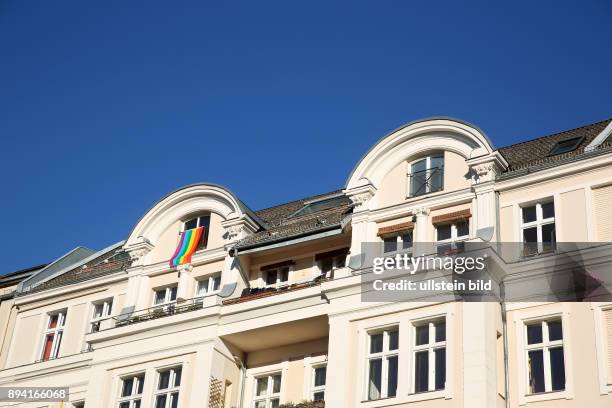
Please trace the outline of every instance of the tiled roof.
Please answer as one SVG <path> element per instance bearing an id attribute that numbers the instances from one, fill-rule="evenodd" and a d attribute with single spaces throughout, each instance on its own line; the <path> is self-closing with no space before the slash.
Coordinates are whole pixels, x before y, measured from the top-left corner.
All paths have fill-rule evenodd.
<path id="1" fill-rule="evenodd" d="M 499 151 L 509 163 L 509 172 L 525 169 L 531 167 L 545 165 L 552 165 L 578 156 L 584 153 L 584 148 L 605 129 L 612 119 L 608 119 L 603 121 L 573 129 L 500 148 Z M 575 150 L 567 153 L 556 155 L 550 155 L 551 148 L 558 142 L 577 137 L 585 137 Z"/>

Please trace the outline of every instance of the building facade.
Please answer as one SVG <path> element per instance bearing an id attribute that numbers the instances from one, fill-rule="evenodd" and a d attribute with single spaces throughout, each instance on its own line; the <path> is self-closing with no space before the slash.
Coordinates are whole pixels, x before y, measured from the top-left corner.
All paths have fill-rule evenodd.
<path id="1" fill-rule="evenodd" d="M 479 128 L 459 120 L 438 118 L 411 122 L 380 139 L 355 166 L 342 189 L 257 211 L 250 210 L 232 191 L 214 184 L 194 184 L 174 191 L 153 205 L 138 221 L 126 239 L 97 252 L 81 246 L 46 266 L 41 266 L 4 291 L 1 303 L 0 387 L 69 387 L 69 402 L 63 406 L 132 408 L 147 407 L 271 408 L 306 400 L 322 401 L 330 408 L 421 407 L 612 407 L 612 304 L 606 296 L 572 302 L 542 301 L 476 302 L 456 301 L 364 302 L 362 276 L 370 272 L 360 262 L 365 243 L 379 243 L 387 253 L 429 242 L 439 248 L 455 248 L 462 242 L 515 242 L 520 252 L 502 279 L 518 284 L 562 268 L 555 261 L 557 242 L 592 243 L 586 261 L 604 267 L 610 262 L 596 249 L 612 240 L 612 119 L 498 149 Z M 170 266 L 169 260 L 180 251 L 179 240 L 193 230 L 202 231 L 190 260 Z M 48 407 L 58 405 L 48 402 L 0 402 L 0 406 Z"/>

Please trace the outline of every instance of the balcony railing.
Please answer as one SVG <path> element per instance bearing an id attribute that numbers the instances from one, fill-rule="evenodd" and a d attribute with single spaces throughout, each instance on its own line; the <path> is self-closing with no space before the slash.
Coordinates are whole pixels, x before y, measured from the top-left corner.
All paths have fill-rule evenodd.
<path id="1" fill-rule="evenodd" d="M 224 306 L 225 305 L 240 303 L 256 299 L 277 295 L 297 290 L 304 289 L 320 285 L 324 281 L 328 279 L 322 275 L 320 276 L 308 281 L 292 283 L 280 286 L 274 286 L 255 288 L 245 288 L 242 292 L 240 297 L 228 299 L 223 301 Z"/>
<path id="2" fill-rule="evenodd" d="M 411 197 L 415 197 L 434 192 L 441 191 L 443 188 L 444 170 L 443 172 L 444 166 L 440 167 L 437 167 L 412 173 L 408 175 L 409 195 Z"/>

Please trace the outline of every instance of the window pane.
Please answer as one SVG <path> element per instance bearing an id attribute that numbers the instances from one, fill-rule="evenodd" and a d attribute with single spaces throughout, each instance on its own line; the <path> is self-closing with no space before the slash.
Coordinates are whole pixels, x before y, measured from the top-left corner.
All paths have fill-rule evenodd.
<path id="1" fill-rule="evenodd" d="M 266 284 L 271 285 L 272 285 L 276 284 L 277 278 L 277 271 L 275 270 L 271 271 L 268 271 L 266 275 Z"/>
<path id="2" fill-rule="evenodd" d="M 399 336 L 399 332 L 396 330 L 388 332 L 389 338 L 389 350 L 397 350 L 398 348 Z"/>
<path id="3" fill-rule="evenodd" d="M 529 393 L 539 393 L 545 391 L 544 375 L 543 352 L 542 350 L 534 350 L 528 352 L 528 359 L 529 381 Z"/>
<path id="4" fill-rule="evenodd" d="M 137 393 L 138 395 L 142 394 L 143 390 L 144 380 L 144 375 L 142 376 L 136 377 L 137 385 Z"/>
<path id="5" fill-rule="evenodd" d="M 371 335 L 370 338 L 370 353 L 378 353 L 383 351 L 383 335 L 384 334 L 380 333 L 379 334 Z"/>
<path id="6" fill-rule="evenodd" d="M 57 314 L 53 315 L 52 314 L 49 318 L 49 323 L 48 328 L 56 328 L 58 323 L 59 315 Z"/>
<path id="7" fill-rule="evenodd" d="M 469 222 L 467 221 L 461 221 L 463 222 L 459 222 L 456 224 L 457 232 L 457 236 L 460 237 L 469 235 Z"/>
<path id="8" fill-rule="evenodd" d="M 271 408 L 278 408 L 280 404 L 280 399 L 276 398 L 270 400 L 271 404 Z"/>
<path id="9" fill-rule="evenodd" d="M 416 345 L 421 345 L 430 343 L 429 342 L 429 325 L 422 325 L 424 326 L 420 326 L 416 327 Z"/>
<path id="10" fill-rule="evenodd" d="M 444 165 L 444 159 L 443 155 L 439 155 L 441 156 L 435 156 L 431 157 L 431 168 L 433 169 L 437 168 L 441 170 Z"/>
<path id="11" fill-rule="evenodd" d="M 99 318 L 103 316 L 103 312 L 104 304 L 95 304 L 94 307 L 93 318 Z"/>
<path id="12" fill-rule="evenodd" d="M 562 324 L 561 321 L 550 321 L 549 323 L 548 321 L 549 341 L 563 340 Z"/>
<path id="13" fill-rule="evenodd" d="M 264 401 L 257 401 L 255 404 L 255 408 L 266 408 L 266 402 Z"/>
<path id="14" fill-rule="evenodd" d="M 445 348 L 441 348 L 434 351 L 435 355 L 435 389 L 440 390 L 445 388 L 446 372 L 446 359 Z"/>
<path id="15" fill-rule="evenodd" d="M 207 293 L 208 289 L 208 281 L 207 279 L 203 279 L 205 280 L 198 281 L 198 285 L 197 294 L 199 296 L 203 296 Z"/>
<path id="16" fill-rule="evenodd" d="M 425 171 L 426 169 L 426 164 L 427 160 L 426 159 L 422 159 L 412 164 L 411 168 L 411 172 L 413 173 Z"/>
<path id="17" fill-rule="evenodd" d="M 129 408 L 129 402 L 122 402 L 119 404 L 119 408 Z"/>
<path id="18" fill-rule="evenodd" d="M 444 225 L 438 226 L 436 227 L 437 235 L 437 240 L 439 241 L 449 239 L 451 238 L 451 226 L 450 224 L 448 225 Z"/>
<path id="19" fill-rule="evenodd" d="M 138 400 L 134 400 L 133 408 L 141 408 L 141 401 L 140 399 Z"/>
<path id="20" fill-rule="evenodd" d="M 326 367 L 317 367 L 319 368 L 315 368 L 314 377 L 314 385 L 315 387 L 324 386 L 326 383 Z"/>
<path id="21" fill-rule="evenodd" d="M 176 393 L 171 394 L 171 397 L 170 408 L 177 408 L 178 406 L 179 394 L 178 392 Z"/>
<path id="22" fill-rule="evenodd" d="M 175 375 L 173 387 L 179 387 L 181 382 L 182 372 L 182 368 L 178 367 L 180 368 L 175 369 Z"/>
<path id="23" fill-rule="evenodd" d="M 176 300 L 177 292 L 177 286 L 170 288 L 170 301 L 174 301 Z"/>
<path id="24" fill-rule="evenodd" d="M 431 157 L 431 167 L 429 173 L 429 191 L 433 192 L 442 190 L 443 186 L 443 156 L 437 157 Z"/>
<path id="25" fill-rule="evenodd" d="M 388 359 L 388 364 L 387 387 L 387 396 L 392 397 L 396 396 L 398 379 L 398 358 L 399 357 L 395 356 Z"/>
<path id="26" fill-rule="evenodd" d="M 369 377 L 368 397 L 370 400 L 375 399 L 379 399 L 381 396 L 381 388 L 382 366 L 382 360 L 380 359 L 369 360 Z"/>
<path id="27" fill-rule="evenodd" d="M 54 334 L 48 334 L 45 339 L 45 344 L 44 346 L 42 359 L 45 361 L 50 360 L 51 356 L 53 345 Z"/>
<path id="28" fill-rule="evenodd" d="M 324 391 L 318 391 L 320 392 L 315 392 L 313 395 L 313 400 L 316 401 L 323 401 L 324 399 Z"/>
<path id="29" fill-rule="evenodd" d="M 133 383 L 134 379 L 133 378 L 129 378 L 123 380 L 121 395 L 123 397 L 129 396 L 132 395 Z"/>
<path id="30" fill-rule="evenodd" d="M 565 390 L 565 373 L 564 360 L 563 347 L 556 348 L 550 349 L 551 378 L 552 382 L 552 391 Z"/>
<path id="31" fill-rule="evenodd" d="M 551 218 L 555 216 L 554 209 L 554 202 L 547 202 L 549 203 L 542 204 L 542 208 L 543 216 L 544 219 Z"/>
<path id="32" fill-rule="evenodd" d="M 155 408 L 165 408 L 167 397 L 166 395 L 158 395 L 156 398 Z"/>
<path id="33" fill-rule="evenodd" d="M 221 276 L 215 276 L 212 281 L 212 286 L 213 284 L 212 290 L 215 291 L 219 290 L 221 278 Z"/>
<path id="34" fill-rule="evenodd" d="M 547 224 L 542 226 L 542 241 L 545 243 L 552 243 L 556 242 L 555 235 L 555 225 L 556 224 L 552 223 L 551 224 Z"/>
<path id="35" fill-rule="evenodd" d="M 325 258 L 321 260 L 321 270 L 322 274 L 326 274 L 332 270 L 333 268 L 333 259 L 331 258 Z"/>
<path id="36" fill-rule="evenodd" d="M 195 219 L 190 220 L 185 223 L 185 231 L 196 228 L 197 226 L 197 218 Z"/>
<path id="37" fill-rule="evenodd" d="M 384 251 L 385 253 L 389 252 L 393 252 L 397 251 L 397 236 L 392 236 L 394 237 L 390 237 L 384 238 Z"/>
<path id="38" fill-rule="evenodd" d="M 155 304 L 160 304 L 165 302 L 165 290 L 159 290 L 155 292 Z"/>
<path id="39" fill-rule="evenodd" d="M 435 341 L 437 342 L 441 342 L 446 340 L 446 330 L 445 321 L 441 321 L 443 322 L 439 322 L 435 323 Z"/>
<path id="40" fill-rule="evenodd" d="M 535 324 L 527 325 L 527 343 L 530 344 L 535 344 L 542 343 L 543 339 L 542 334 L 542 327 L 541 323 L 537 323 Z"/>
<path id="41" fill-rule="evenodd" d="M 413 245 L 413 238 L 411 233 L 406 233 L 408 234 L 404 234 L 401 236 L 402 242 L 402 248 L 405 249 L 411 248 Z"/>
<path id="42" fill-rule="evenodd" d="M 167 389 L 169 387 L 170 375 L 170 371 L 159 372 L 159 378 L 157 390 Z"/>
<path id="43" fill-rule="evenodd" d="M 531 222 L 536 221 L 537 218 L 536 213 L 536 206 L 531 206 L 529 207 L 523 207 L 522 210 L 522 215 L 523 223 L 527 223 Z"/>
<path id="44" fill-rule="evenodd" d="M 422 351 L 415 353 L 415 392 L 421 392 L 428 391 L 428 374 L 429 370 L 428 351 Z"/>
<path id="45" fill-rule="evenodd" d="M 273 391 L 272 389 L 273 394 L 275 394 L 280 393 L 281 389 L 281 375 L 274 375 L 273 378 Z"/>
<path id="46" fill-rule="evenodd" d="M 523 230 L 523 242 L 528 243 L 536 243 L 537 241 L 537 227 L 530 227 L 532 228 L 527 228 Z"/>
<path id="47" fill-rule="evenodd" d="M 287 282 L 288 280 L 289 268 L 282 268 L 280 272 L 280 281 L 283 282 Z"/>
<path id="48" fill-rule="evenodd" d="M 427 192 L 426 185 L 427 178 L 426 159 L 423 159 L 411 165 L 411 174 L 410 181 L 411 179 L 410 194 L 412 196 L 416 196 L 424 194 Z"/>
<path id="49" fill-rule="evenodd" d="M 268 381 L 268 377 L 257 378 L 256 396 L 260 396 L 268 394 L 267 393 Z"/>

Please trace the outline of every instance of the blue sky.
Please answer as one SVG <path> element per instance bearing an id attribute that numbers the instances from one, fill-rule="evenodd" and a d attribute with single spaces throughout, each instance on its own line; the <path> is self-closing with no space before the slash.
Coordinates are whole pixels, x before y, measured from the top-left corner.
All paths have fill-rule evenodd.
<path id="1" fill-rule="evenodd" d="M 3 192 L 0 207 L 2 273 L 52 260 L 79 244 L 98 249 L 123 238 L 153 202 L 178 187 L 198 181 L 212 181 L 229 187 L 254 209 L 342 187 L 355 162 L 378 138 L 409 120 L 438 115 L 458 117 L 480 126 L 498 147 L 612 117 L 612 3 L 608 0 L 581 1 L 520 1 L 507 3 L 440 1 L 260 2 L 63 1 L 59 2 L 6 0 L 0 2 L 0 180 Z"/>

